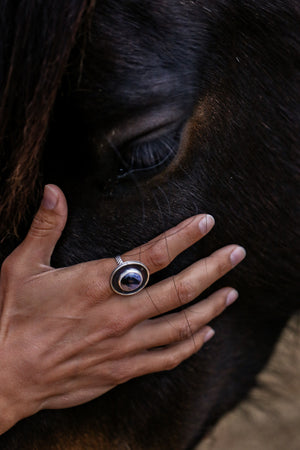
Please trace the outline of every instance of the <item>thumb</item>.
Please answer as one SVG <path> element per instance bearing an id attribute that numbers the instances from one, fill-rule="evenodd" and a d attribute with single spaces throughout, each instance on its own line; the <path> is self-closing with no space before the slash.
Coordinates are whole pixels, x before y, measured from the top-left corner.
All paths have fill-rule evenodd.
<path id="1" fill-rule="evenodd" d="M 38 265 L 43 265 L 50 266 L 51 257 L 55 246 L 65 226 L 67 218 L 67 203 L 64 194 L 56 185 L 45 185 L 43 198 L 39 209 L 34 218 L 28 233 L 25 239 L 18 248 L 18 256 L 29 265 L 32 269 Z"/>

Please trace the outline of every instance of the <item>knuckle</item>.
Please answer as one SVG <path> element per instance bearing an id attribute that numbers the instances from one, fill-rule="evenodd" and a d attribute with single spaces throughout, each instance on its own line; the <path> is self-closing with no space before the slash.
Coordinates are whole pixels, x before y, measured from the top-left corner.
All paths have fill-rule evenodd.
<path id="1" fill-rule="evenodd" d="M 216 317 L 222 313 L 224 309 L 224 307 L 223 302 L 217 301 L 214 305 L 211 311 L 210 318 L 209 316 L 207 319 L 207 322 L 209 322 L 211 317 Z"/>
<path id="2" fill-rule="evenodd" d="M 168 259 L 168 254 L 166 248 L 165 242 L 164 241 L 160 241 L 156 243 L 149 249 L 149 253 L 148 257 L 153 270 L 160 270 L 168 265 L 170 261 Z"/>
<path id="3" fill-rule="evenodd" d="M 218 278 L 222 277 L 228 270 L 228 265 L 224 259 L 218 259 L 216 263 L 216 271 Z"/>
<path id="4" fill-rule="evenodd" d="M 129 326 L 128 324 L 128 320 L 123 317 L 117 316 L 115 317 L 114 317 L 112 321 L 107 325 L 105 334 L 108 338 L 113 337 L 120 337 L 124 335 L 128 330 Z"/>
<path id="5" fill-rule="evenodd" d="M 109 374 L 108 372 L 107 377 L 111 381 L 113 385 L 117 386 L 119 383 L 119 381 L 121 378 L 120 370 L 118 365 L 117 364 L 113 364 L 110 368 Z"/>
<path id="6" fill-rule="evenodd" d="M 195 240 L 195 232 L 194 228 L 187 226 L 185 226 L 184 229 L 185 236 L 187 240 L 187 241 L 192 242 Z M 197 231 L 197 236 L 198 234 L 198 229 Z"/>
<path id="7" fill-rule="evenodd" d="M 3 261 L 1 268 L 1 277 L 5 279 L 6 280 L 10 278 L 10 277 L 14 275 L 16 268 L 16 262 L 14 258 L 10 255 Z"/>
<path id="8" fill-rule="evenodd" d="M 118 385 L 124 383 L 132 378 L 132 369 L 129 363 L 124 361 L 122 362 L 119 361 L 117 362 L 111 366 L 110 370 L 109 377 L 114 385 Z"/>
<path id="9" fill-rule="evenodd" d="M 53 230 L 56 226 L 56 219 L 54 215 L 50 214 L 46 214 L 40 211 L 34 218 L 31 227 L 29 231 L 29 234 L 34 237 L 42 237 L 49 234 L 49 232 Z"/>
<path id="10" fill-rule="evenodd" d="M 15 292 L 17 288 L 19 282 L 22 277 L 22 271 L 20 265 L 17 258 L 11 253 L 3 262 L 1 268 L 1 287 L 2 291 L 6 293 L 6 294 Z"/>
<path id="11" fill-rule="evenodd" d="M 101 366 L 101 375 L 102 379 L 106 381 L 108 385 L 109 384 L 116 386 L 119 384 L 120 372 L 119 366 L 117 362 L 113 362 L 109 361 L 110 362 L 106 364 Z"/>
<path id="12" fill-rule="evenodd" d="M 165 360 L 165 370 L 171 370 L 178 366 L 180 364 L 181 360 L 177 354 L 173 353 L 169 355 L 168 355 Z"/>
<path id="13" fill-rule="evenodd" d="M 181 323 L 181 324 L 178 329 L 178 340 L 182 341 L 187 339 L 191 337 L 192 333 L 191 326 L 186 318 L 185 321 Z"/>
<path id="14" fill-rule="evenodd" d="M 209 308 L 208 308 L 207 312 L 204 316 L 204 322 L 207 323 L 211 320 L 219 315 L 223 312 L 226 307 L 226 302 L 225 304 L 224 296 L 222 295 L 212 301 Z"/>
<path id="15" fill-rule="evenodd" d="M 127 357 L 132 355 L 136 353 L 137 349 L 139 346 L 139 344 L 136 339 L 132 339 L 132 336 L 129 331 L 128 335 L 127 333 L 121 337 L 123 338 L 118 340 L 118 344 L 114 346 L 113 354 L 115 359 L 119 359 Z"/>
<path id="16" fill-rule="evenodd" d="M 124 363 L 124 361 L 122 365 L 120 368 L 119 380 L 119 384 L 125 383 L 126 382 L 133 378 L 133 370 L 129 363 L 128 362 Z"/>
<path id="17" fill-rule="evenodd" d="M 176 288 L 177 294 L 180 300 L 186 303 L 187 303 L 194 299 L 194 288 L 193 284 L 191 280 L 185 279 L 179 279 L 176 283 Z"/>
<path id="18" fill-rule="evenodd" d="M 107 280 L 99 279 L 95 279 L 91 280 L 88 280 L 84 285 L 81 291 L 81 293 L 86 299 L 87 297 L 88 302 L 92 304 L 97 304 L 102 301 L 107 299 L 107 298 L 110 293 L 110 288 L 109 284 Z"/>

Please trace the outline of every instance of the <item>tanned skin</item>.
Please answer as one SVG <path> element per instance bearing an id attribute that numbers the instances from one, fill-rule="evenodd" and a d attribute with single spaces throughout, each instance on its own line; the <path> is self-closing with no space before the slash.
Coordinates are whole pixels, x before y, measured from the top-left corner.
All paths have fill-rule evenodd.
<path id="1" fill-rule="evenodd" d="M 15 64 L 10 81 L 6 69 L 6 85 L 23 86 L 24 67 L 27 81 L 43 73 L 42 55 L 48 55 L 48 105 L 39 95 L 31 105 L 29 93 L 25 100 L 31 107 L 25 114 L 16 96 L 7 100 L 11 106 L 2 133 L 7 143 L 1 152 L 3 162 L 11 146 L 18 150 L 2 174 L 2 191 L 12 210 L 26 202 L 27 215 L 6 217 L 6 228 L 13 222 L 19 237 L 6 236 L 1 251 L 4 259 L 24 238 L 39 204 L 44 183 L 54 183 L 64 191 L 69 206 L 68 221 L 51 259 L 52 268 L 60 268 L 125 253 L 149 241 L 172 227 L 197 214 L 210 213 L 217 223 L 209 235 L 192 246 L 150 279 L 153 285 L 171 277 L 220 248 L 236 242 L 247 249 L 247 257 L 241 265 L 196 298 L 198 302 L 220 288 L 232 286 L 240 292 L 240 300 L 210 324 L 216 332 L 214 339 L 175 369 L 140 377 L 121 385 L 87 404 L 62 411 L 43 411 L 19 423 L 0 438 L 2 449 L 33 448 L 183 450 L 191 448 L 223 414 L 239 402 L 254 384 L 257 373 L 264 367 L 287 320 L 299 307 L 296 237 L 298 219 L 296 197 L 299 176 L 296 151 L 299 147 L 299 7 L 296 1 L 179 1 L 97 1 L 92 5 L 74 2 L 72 15 L 64 3 L 55 1 L 41 7 L 53 17 L 56 54 L 42 50 L 51 47 L 48 40 L 23 41 L 29 56 L 37 45 L 36 67 L 26 58 L 23 66 Z M 18 147 L 29 112 L 34 108 L 39 140 L 34 136 L 24 148 Z M 16 176 L 16 162 L 32 153 L 36 151 L 27 179 Z M 13 6 L 7 6 L 7 36 L 13 41 Z M 39 12 L 30 21 L 45 30 L 48 16 Z M 60 60 L 65 61 L 56 79 L 53 74 Z M 67 27 L 56 22 L 60 8 Z M 28 83 L 25 93 L 33 91 L 34 82 Z M 68 46 L 68 54 L 63 53 L 64 45 Z M 19 181 L 18 189 L 12 188 Z"/>

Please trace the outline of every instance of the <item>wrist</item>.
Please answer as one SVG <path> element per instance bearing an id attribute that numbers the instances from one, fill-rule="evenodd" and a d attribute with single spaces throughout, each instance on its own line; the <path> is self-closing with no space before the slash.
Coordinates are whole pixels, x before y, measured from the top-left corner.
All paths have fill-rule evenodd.
<path id="1" fill-rule="evenodd" d="M 7 387 L 1 384 L 0 385 L 0 435 L 6 432 L 21 420 L 34 414 L 39 411 L 36 409 L 30 408 L 30 402 L 27 403 L 22 401 L 19 397 L 18 399 L 15 394 L 10 395 L 9 390 L 4 392 L 4 390 Z"/>
<path id="2" fill-rule="evenodd" d="M 34 410 L 29 399 L 25 399 L 25 393 L 19 381 L 15 379 L 12 373 L 4 368 L 2 368 L 0 374 L 0 435 L 4 433 L 14 426 L 19 421 L 34 414 L 38 409 Z M 0 359 L 3 363 L 2 355 L 0 354 Z"/>
<path id="3" fill-rule="evenodd" d="M 0 394 L 0 435 L 4 433 L 14 426 L 18 421 L 22 419 L 25 415 L 22 417 L 19 410 L 21 406 L 17 406 L 12 400 L 13 399 L 8 399 L 6 395 L 1 391 Z"/>

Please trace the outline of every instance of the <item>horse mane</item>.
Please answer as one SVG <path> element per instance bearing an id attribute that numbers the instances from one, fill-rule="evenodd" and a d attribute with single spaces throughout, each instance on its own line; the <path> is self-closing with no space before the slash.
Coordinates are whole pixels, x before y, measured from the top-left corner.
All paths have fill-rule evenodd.
<path id="1" fill-rule="evenodd" d="M 41 155 L 55 99 L 72 50 L 78 37 L 80 28 L 94 6 L 95 0 L 22 0 L 18 2 L 11 2 L 7 0 L 0 0 L 0 178 L 0 243 L 8 236 L 17 235 L 21 224 L 27 221 L 40 198 L 41 192 Z"/>

